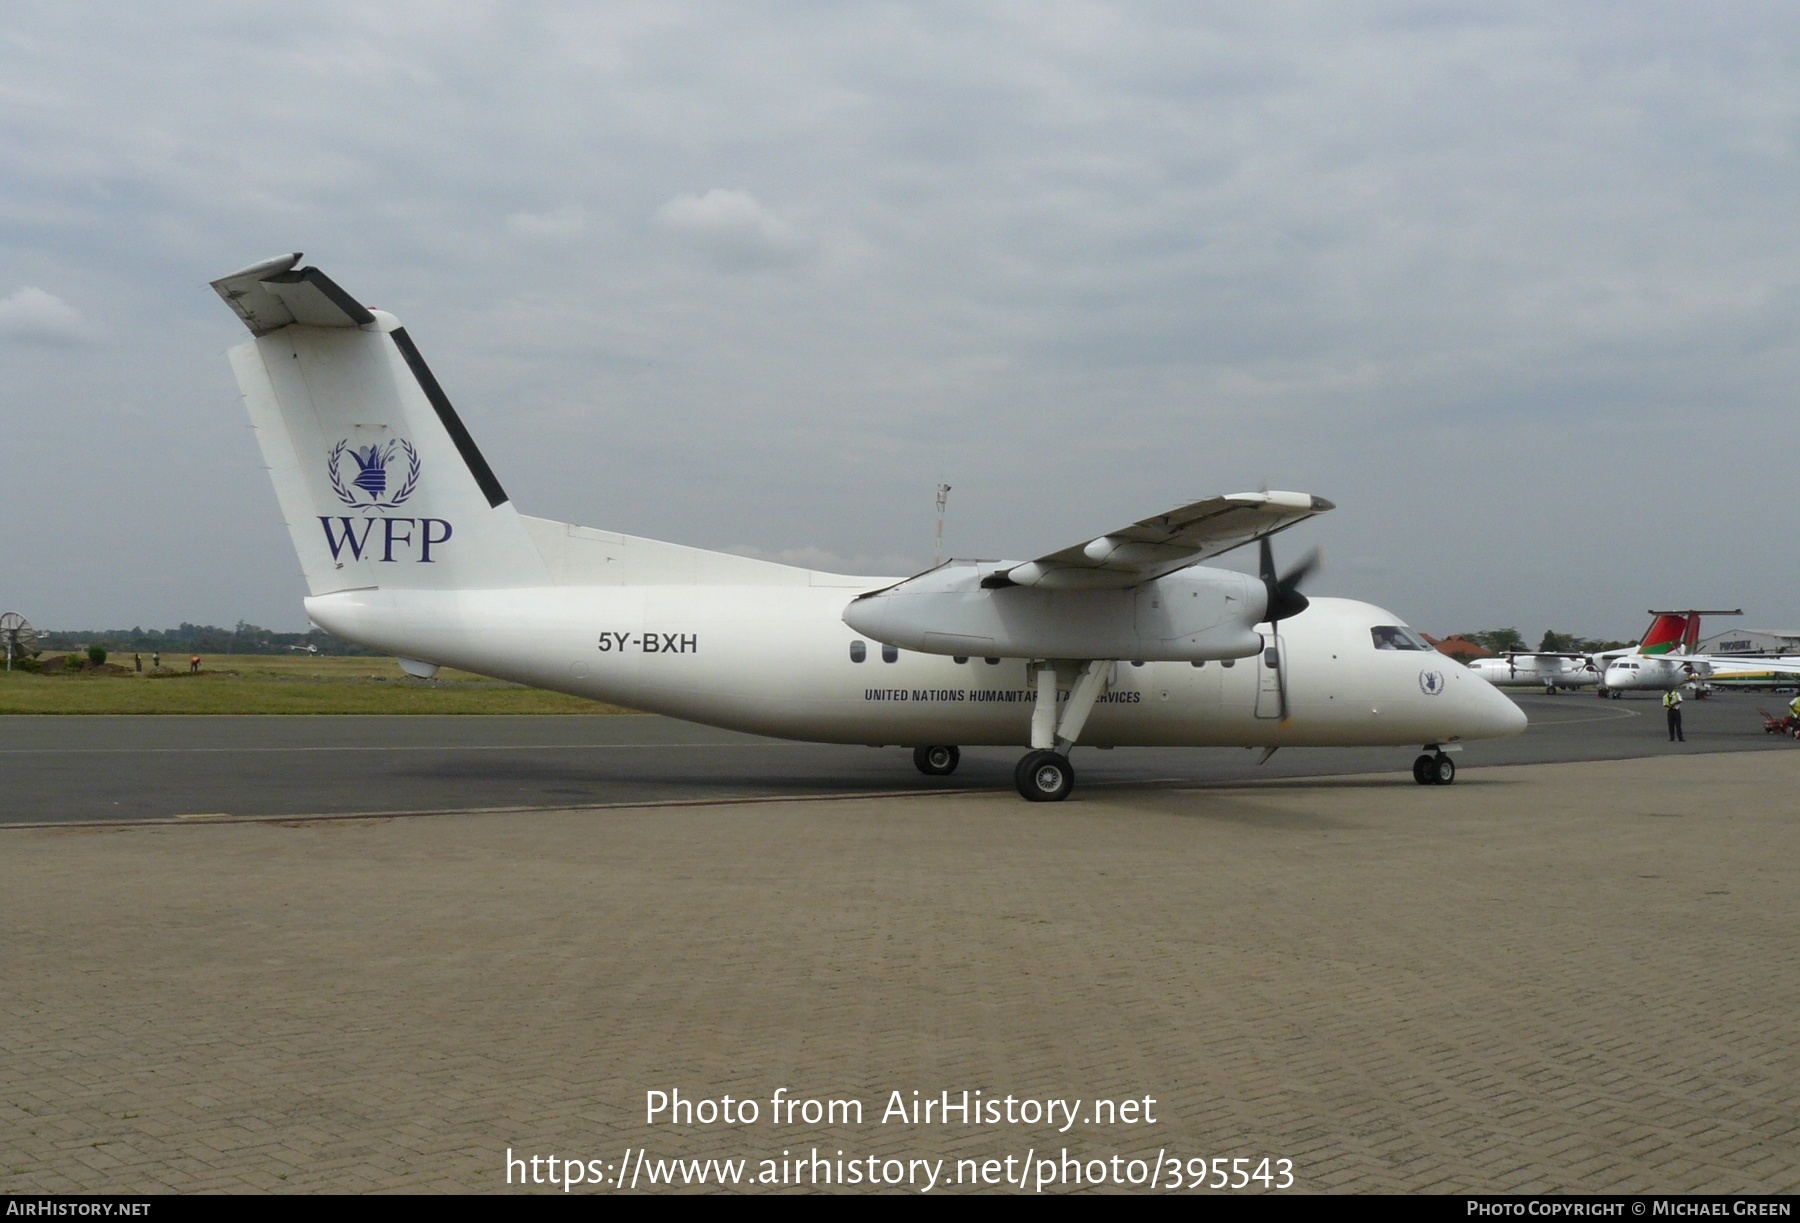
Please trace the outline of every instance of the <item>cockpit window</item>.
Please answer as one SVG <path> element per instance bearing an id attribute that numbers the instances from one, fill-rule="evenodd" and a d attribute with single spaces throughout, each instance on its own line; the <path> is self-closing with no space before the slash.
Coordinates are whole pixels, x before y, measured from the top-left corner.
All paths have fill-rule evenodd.
<path id="1" fill-rule="evenodd" d="M 1432 647 L 1410 628 L 1397 625 L 1373 626 L 1370 631 L 1375 649 L 1379 650 L 1430 651 Z"/>

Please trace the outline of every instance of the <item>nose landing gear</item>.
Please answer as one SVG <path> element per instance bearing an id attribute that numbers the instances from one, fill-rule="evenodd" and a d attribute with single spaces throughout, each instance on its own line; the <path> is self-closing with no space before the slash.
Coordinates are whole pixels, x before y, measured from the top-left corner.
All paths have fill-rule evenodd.
<path id="1" fill-rule="evenodd" d="M 1416 782 L 1422 785 L 1448 785 L 1454 782 L 1456 775 L 1456 767 L 1452 758 L 1441 751 L 1428 752 L 1417 757 L 1413 765 L 1413 775 Z"/>

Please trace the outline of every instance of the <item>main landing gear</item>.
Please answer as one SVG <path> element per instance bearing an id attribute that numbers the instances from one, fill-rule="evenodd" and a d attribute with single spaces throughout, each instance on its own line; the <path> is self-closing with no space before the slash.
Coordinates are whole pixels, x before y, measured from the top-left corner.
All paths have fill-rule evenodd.
<path id="1" fill-rule="evenodd" d="M 1429 751 L 1417 758 L 1413 765 L 1413 775 L 1417 783 L 1423 785 L 1448 785 L 1454 782 L 1456 775 L 1456 767 L 1452 758 L 1441 751 Z"/>
<path id="2" fill-rule="evenodd" d="M 1019 792 L 1027 801 L 1047 802 L 1062 801 L 1073 788 L 1074 776 L 1072 767 L 1066 755 L 1050 750 L 1034 750 L 1020 760 L 1015 769 L 1015 784 Z"/>
<path id="3" fill-rule="evenodd" d="M 1080 663 L 1080 669 L 1070 689 L 1068 698 L 1059 715 L 1056 665 L 1048 660 L 1035 664 L 1035 697 L 1031 728 L 1031 751 L 1023 757 L 1015 768 L 1015 786 L 1022 797 L 1031 802 L 1053 802 L 1065 799 L 1074 786 L 1074 772 L 1067 755 L 1077 740 L 1094 705 L 1110 680 L 1114 664 L 1110 660 L 1087 660 Z"/>
<path id="4" fill-rule="evenodd" d="M 955 772 L 960 760 L 960 751 L 956 746 L 940 745 L 915 747 L 913 754 L 913 760 L 916 767 L 921 773 L 930 776 L 946 776 Z"/>

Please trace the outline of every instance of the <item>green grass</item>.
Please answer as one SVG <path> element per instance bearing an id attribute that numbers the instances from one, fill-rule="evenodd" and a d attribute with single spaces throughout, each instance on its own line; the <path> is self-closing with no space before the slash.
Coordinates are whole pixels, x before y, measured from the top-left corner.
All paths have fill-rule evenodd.
<path id="1" fill-rule="evenodd" d="M 0 714 L 576 714 L 585 715 L 626 713 L 618 707 L 528 688 L 447 669 L 428 682 L 405 676 L 392 659 L 297 655 L 205 656 L 200 674 L 187 674 L 188 656 L 164 657 L 164 673 L 151 675 L 146 654 L 144 673 L 67 672 L 59 665 L 46 666 L 42 673 L 0 671 Z M 131 654 L 112 654 L 107 661 L 131 667 Z"/>

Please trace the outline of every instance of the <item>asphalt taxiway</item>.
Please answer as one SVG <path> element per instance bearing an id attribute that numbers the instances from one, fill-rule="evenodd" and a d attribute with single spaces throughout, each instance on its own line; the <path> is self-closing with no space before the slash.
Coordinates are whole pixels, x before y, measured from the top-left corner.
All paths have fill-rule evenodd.
<path id="1" fill-rule="evenodd" d="M 761 738 L 649 716 L 468 717 L 64 717 L 0 716 L 0 824 L 59 823 L 207 815 L 255 816 L 533 808 L 958 790 L 1009 790 L 1018 749 L 970 748 L 953 777 L 928 779 L 916 773 L 905 749 L 807 744 Z M 1655 698 L 1600 701 L 1590 696 L 1519 694 L 1532 725 L 1516 739 L 1466 744 L 1458 767 L 1629 758 L 1680 752 L 1800 750 L 1800 744 L 1763 734 L 1757 706 L 1774 707 L 1786 698 L 1732 692 L 1685 704 L 1688 743 L 1669 745 Z M 1092 788 L 1125 785 L 1190 785 L 1251 779 L 1405 772 L 1416 752 L 1406 749 L 1285 749 L 1263 766 L 1245 749 L 1076 749 L 1077 797 Z"/>

